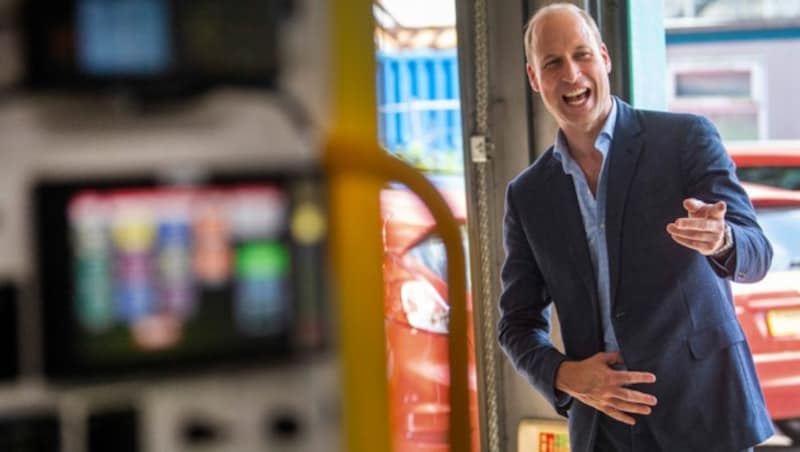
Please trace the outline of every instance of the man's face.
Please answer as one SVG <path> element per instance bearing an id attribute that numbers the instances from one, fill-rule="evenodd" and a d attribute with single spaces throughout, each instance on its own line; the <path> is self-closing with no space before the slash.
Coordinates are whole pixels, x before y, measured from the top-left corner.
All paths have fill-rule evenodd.
<path id="1" fill-rule="evenodd" d="M 597 41 L 589 28 L 577 14 L 566 11 L 558 11 L 541 18 L 536 31 L 535 48 L 531 49 L 531 62 L 527 67 L 528 77 L 534 91 L 540 94 L 547 109 L 555 118 L 562 129 L 588 131 L 601 128 L 611 104 L 608 74 L 612 66 L 605 45 Z"/>

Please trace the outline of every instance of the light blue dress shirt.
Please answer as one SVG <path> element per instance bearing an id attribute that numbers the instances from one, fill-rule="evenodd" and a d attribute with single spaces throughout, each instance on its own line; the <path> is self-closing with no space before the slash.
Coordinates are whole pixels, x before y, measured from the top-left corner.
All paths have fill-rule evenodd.
<path id="1" fill-rule="evenodd" d="M 584 174 L 575 160 L 571 156 L 567 142 L 561 130 L 557 134 L 554 147 L 554 155 L 562 164 L 564 172 L 572 177 L 582 217 L 590 255 L 595 272 L 605 348 L 606 353 L 619 350 L 611 319 L 609 266 L 605 226 L 608 154 L 612 143 L 616 118 L 616 101 L 612 99 L 612 107 L 607 119 L 599 135 L 594 144 L 595 148 L 602 154 L 602 161 L 600 174 L 597 186 L 596 198 L 592 193 Z"/>

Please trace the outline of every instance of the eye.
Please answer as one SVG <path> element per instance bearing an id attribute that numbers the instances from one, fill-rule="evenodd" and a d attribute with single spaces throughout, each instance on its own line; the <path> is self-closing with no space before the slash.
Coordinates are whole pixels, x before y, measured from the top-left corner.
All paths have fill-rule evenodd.
<path id="1" fill-rule="evenodd" d="M 558 60 L 557 59 L 553 59 L 545 62 L 543 66 L 544 69 L 549 69 L 554 67 L 557 66 L 558 62 Z"/>
<path id="2" fill-rule="evenodd" d="M 579 59 L 583 60 L 588 59 L 592 56 L 591 52 L 587 51 L 581 51 L 576 53 L 576 58 Z"/>

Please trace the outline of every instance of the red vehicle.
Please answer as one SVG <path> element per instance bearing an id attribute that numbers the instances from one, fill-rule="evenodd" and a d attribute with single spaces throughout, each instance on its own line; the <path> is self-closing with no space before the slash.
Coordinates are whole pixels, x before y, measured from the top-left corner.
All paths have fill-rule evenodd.
<path id="1" fill-rule="evenodd" d="M 393 451 L 398 452 L 426 451 L 437 452 L 449 451 L 448 437 L 449 393 L 450 378 L 447 340 L 449 309 L 447 298 L 446 257 L 444 244 L 434 231 L 435 223 L 427 208 L 416 196 L 406 190 L 391 189 L 382 191 L 381 199 L 384 222 L 385 327 L 387 339 L 390 415 L 393 435 Z M 479 449 L 477 430 L 477 400 L 474 355 L 470 352 L 469 375 L 470 402 L 473 431 L 472 444 L 475 451 Z M 464 189 L 442 192 L 457 219 L 463 224 L 466 212 Z M 471 324 L 468 328 L 468 343 L 474 349 L 474 339 Z M 462 225 L 464 239 L 466 244 L 466 230 Z M 467 307 L 471 313 L 471 300 Z"/>
<path id="2" fill-rule="evenodd" d="M 800 233 L 800 192 L 756 185 L 744 184 L 756 210 L 759 222 L 772 245 L 774 252 L 773 263 L 765 279 L 755 284 L 733 284 L 737 316 L 746 334 L 753 356 L 770 415 L 783 433 L 792 438 L 795 444 L 800 443 Z"/>
<path id="3" fill-rule="evenodd" d="M 449 407 L 449 376 L 446 335 L 449 310 L 447 299 L 446 264 L 444 245 L 434 233 L 434 222 L 427 209 L 415 196 L 404 190 L 385 190 L 382 196 L 384 235 L 385 321 L 386 325 L 391 414 L 395 452 L 448 451 L 447 434 Z M 771 416 L 783 433 L 800 444 L 800 232 L 800 192 L 750 184 L 745 184 L 761 224 L 774 249 L 773 264 L 766 278 L 757 284 L 734 284 L 733 289 L 737 315 L 748 339 Z M 456 217 L 463 222 L 465 217 L 465 201 L 463 191 L 444 192 Z M 474 360 L 470 365 L 471 406 L 473 410 L 473 426 L 477 426 Z M 469 344 L 475 344 L 469 327 Z M 473 442 L 477 449 L 477 434 L 473 433 Z"/>
<path id="4" fill-rule="evenodd" d="M 793 190 L 800 190 L 800 141 L 764 141 L 762 142 L 733 142 L 726 144 L 727 149 L 737 167 L 737 175 L 741 181 L 778 187 Z"/>

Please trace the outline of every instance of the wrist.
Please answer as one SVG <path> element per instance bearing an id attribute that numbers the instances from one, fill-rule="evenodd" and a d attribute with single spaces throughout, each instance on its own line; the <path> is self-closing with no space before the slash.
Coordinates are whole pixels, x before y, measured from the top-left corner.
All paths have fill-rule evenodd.
<path id="1" fill-rule="evenodd" d="M 571 370 L 571 366 L 574 365 L 574 362 L 566 360 L 560 363 L 556 371 L 554 384 L 556 389 L 565 393 L 570 393 L 569 389 L 570 385 L 568 384 L 569 376 Z"/>
<path id="2" fill-rule="evenodd" d="M 734 245 L 733 240 L 731 227 L 726 222 L 723 238 L 722 244 L 710 255 L 713 257 L 718 258 L 726 256 L 730 250 L 732 250 Z"/>

